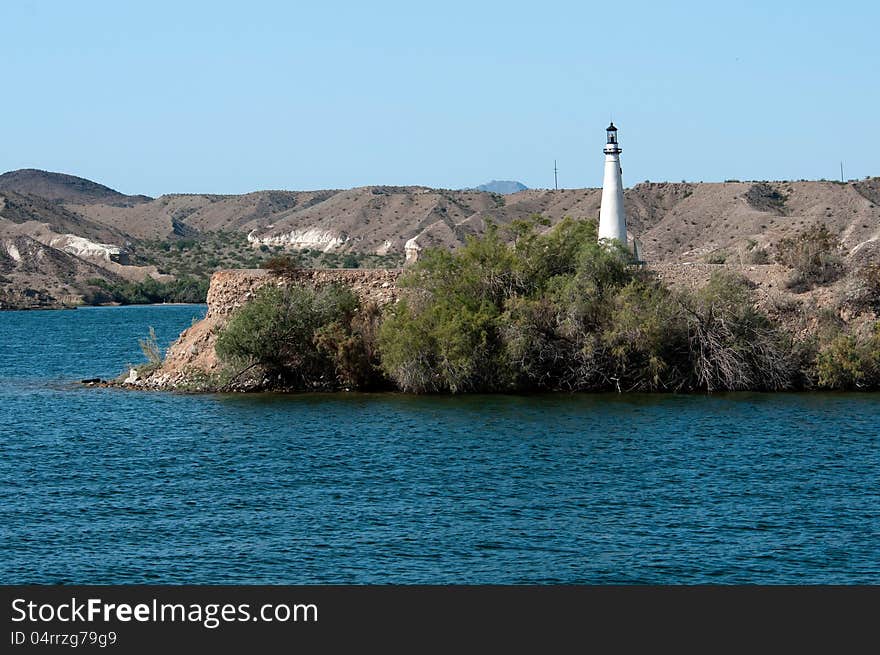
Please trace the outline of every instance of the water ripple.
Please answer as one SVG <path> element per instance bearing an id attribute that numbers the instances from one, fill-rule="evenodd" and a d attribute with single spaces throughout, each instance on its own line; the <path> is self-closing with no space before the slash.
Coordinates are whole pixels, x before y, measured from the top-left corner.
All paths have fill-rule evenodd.
<path id="1" fill-rule="evenodd" d="M 0 398 L 1 582 L 57 583 L 880 583 L 880 397 L 867 394 L 721 394 L 713 396 L 563 395 L 448 398 L 379 394 L 207 396 L 123 392 L 78 387 L 76 379 L 117 374 L 120 363 L 141 360 L 136 342 L 152 324 L 167 343 L 204 308 L 145 307 L 0 314 Z"/>

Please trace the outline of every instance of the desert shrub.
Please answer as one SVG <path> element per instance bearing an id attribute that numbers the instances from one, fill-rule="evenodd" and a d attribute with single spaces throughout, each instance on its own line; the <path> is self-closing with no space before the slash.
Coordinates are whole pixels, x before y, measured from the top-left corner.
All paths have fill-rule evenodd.
<path id="1" fill-rule="evenodd" d="M 773 390 L 785 389 L 793 386 L 796 376 L 790 340 L 762 313 L 753 306 L 745 280 L 734 274 L 715 272 L 703 289 L 683 297 L 682 302 L 688 326 L 692 387 L 709 391 L 758 389 Z"/>
<path id="2" fill-rule="evenodd" d="M 141 350 L 149 363 L 159 366 L 163 360 L 161 348 L 159 346 L 154 328 L 151 326 L 149 329 L 148 336 L 144 339 L 139 339 L 138 342 Z"/>
<path id="3" fill-rule="evenodd" d="M 163 359 L 162 349 L 160 348 L 154 328 L 150 326 L 147 338 L 137 340 L 139 346 L 147 361 L 143 364 L 138 365 L 136 368 L 139 374 L 146 375 L 156 370 L 161 366 Z"/>
<path id="4" fill-rule="evenodd" d="M 785 211 L 786 195 L 773 187 L 764 180 L 751 186 L 745 195 L 747 202 L 752 206 L 758 209 L 766 211 L 773 211 L 782 215 Z"/>
<path id="5" fill-rule="evenodd" d="M 742 257 L 742 263 L 746 265 L 764 265 L 770 263 L 771 259 L 769 254 L 765 248 L 754 248 L 746 251 Z"/>
<path id="6" fill-rule="evenodd" d="M 381 323 L 382 313 L 377 304 L 371 302 L 356 309 L 347 325 L 339 319 L 324 325 L 316 330 L 314 340 L 319 351 L 325 353 L 333 362 L 338 383 L 343 387 L 365 390 L 386 387 L 387 381 L 378 364 L 379 360 L 377 346 L 378 330 Z"/>
<path id="7" fill-rule="evenodd" d="M 688 384 L 689 361 L 688 323 L 680 300 L 671 292 L 657 283 L 633 281 L 621 290 L 612 301 L 613 307 L 610 319 L 602 334 L 602 343 L 607 349 L 606 375 L 613 381 L 619 390 L 680 390 Z"/>
<path id="8" fill-rule="evenodd" d="M 820 388 L 839 390 L 874 389 L 880 387 L 880 324 L 876 324 L 873 333 L 866 338 L 861 339 L 852 334 L 841 332 L 817 349 L 814 372 L 816 383 Z"/>
<path id="9" fill-rule="evenodd" d="M 806 228 L 792 237 L 786 237 L 777 243 L 777 261 L 793 269 L 793 274 L 788 283 L 789 288 L 801 291 L 832 282 L 839 278 L 843 271 L 842 246 L 837 236 L 831 233 L 825 224 L 817 224 Z"/>
<path id="10" fill-rule="evenodd" d="M 708 254 L 705 259 L 708 264 L 718 265 L 725 264 L 728 256 L 726 252 L 722 251 L 717 251 Z"/>
<path id="11" fill-rule="evenodd" d="M 341 264 L 342 268 L 347 268 L 351 269 L 360 267 L 360 260 L 355 254 L 351 253 L 347 253 L 342 256 Z"/>
<path id="12" fill-rule="evenodd" d="M 103 280 L 97 279 L 100 284 L 95 284 L 91 281 L 88 282 L 89 286 L 81 291 L 84 305 L 98 305 L 107 304 L 115 302 L 114 295 L 103 284 Z"/>
<path id="13" fill-rule="evenodd" d="M 845 300 L 848 305 L 858 311 L 871 310 L 880 313 L 880 264 L 873 263 L 863 266 L 857 270 L 848 284 L 845 294 Z"/>
<path id="14" fill-rule="evenodd" d="M 358 308 L 358 300 L 351 291 L 337 286 L 324 287 L 317 290 L 300 286 L 291 285 L 282 287 L 270 286 L 261 288 L 255 298 L 236 312 L 218 336 L 215 350 L 222 361 L 237 368 L 239 376 L 256 370 L 264 375 L 268 385 L 289 388 L 330 388 L 337 385 L 336 363 L 327 346 L 319 347 L 321 331 L 331 332 L 337 324 L 342 338 L 350 338 L 352 319 Z"/>
<path id="15" fill-rule="evenodd" d="M 299 255 L 277 255 L 269 258 L 262 264 L 262 268 L 266 269 L 272 274 L 283 277 L 292 275 L 301 269 L 301 261 Z"/>
<path id="16" fill-rule="evenodd" d="M 379 341 L 383 370 L 402 390 L 420 392 L 463 392 L 547 388 L 590 388 L 601 383 L 601 351 L 597 329 L 612 310 L 608 300 L 636 274 L 623 247 L 598 245 L 595 223 L 566 220 L 544 235 L 537 232 L 544 221 L 536 218 L 530 221 L 518 221 L 505 232 L 491 225 L 482 237 L 471 237 L 460 251 L 428 250 L 402 281 L 410 296 L 394 308 L 380 330 Z"/>
<path id="17" fill-rule="evenodd" d="M 740 253 L 740 262 L 744 265 L 760 265 L 770 263 L 770 256 L 766 248 L 758 246 L 757 240 L 749 239 L 745 247 Z"/>

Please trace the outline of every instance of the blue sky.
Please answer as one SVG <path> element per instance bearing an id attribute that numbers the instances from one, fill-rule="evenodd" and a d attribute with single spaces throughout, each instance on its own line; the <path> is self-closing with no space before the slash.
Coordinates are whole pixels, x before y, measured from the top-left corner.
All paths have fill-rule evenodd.
<path id="1" fill-rule="evenodd" d="M 33 167 L 78 174 L 130 193 L 210 192 L 235 193 L 268 188 L 303 189 L 350 187 L 371 184 L 413 184 L 457 188 L 495 179 L 517 179 L 532 187 L 553 186 L 553 159 L 557 159 L 563 188 L 601 185 L 603 131 L 611 114 L 620 128 L 625 185 L 649 180 L 800 179 L 836 178 L 843 159 L 847 178 L 880 175 L 880 2 L 786 2 L 668 3 L 646 2 L 355 2 L 185 2 L 76 1 L 4 2 L 0 43 L 0 170 Z"/>

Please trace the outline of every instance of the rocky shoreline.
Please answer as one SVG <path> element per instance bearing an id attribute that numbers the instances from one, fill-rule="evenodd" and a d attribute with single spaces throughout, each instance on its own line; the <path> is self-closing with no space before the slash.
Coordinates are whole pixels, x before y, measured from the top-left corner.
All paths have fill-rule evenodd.
<path id="1" fill-rule="evenodd" d="M 179 337 L 168 349 L 160 366 L 131 368 L 114 381 L 92 381 L 93 386 L 111 386 L 133 389 L 175 391 L 217 391 L 216 381 L 222 369 L 214 348 L 218 332 L 223 328 L 232 314 L 251 299 L 259 289 L 267 285 L 306 285 L 316 287 L 331 284 L 339 284 L 348 287 L 365 302 L 373 302 L 381 306 L 395 302 L 399 296 L 397 282 L 404 269 L 301 269 L 282 276 L 273 274 L 263 269 L 220 270 L 212 275 L 207 300 L 208 309 L 205 318 L 183 331 Z M 232 386 L 229 390 L 239 390 Z"/>
<path id="2" fill-rule="evenodd" d="M 45 310 L 76 309 L 76 304 L 65 302 L 45 292 L 32 289 L 0 289 L 0 311 Z"/>

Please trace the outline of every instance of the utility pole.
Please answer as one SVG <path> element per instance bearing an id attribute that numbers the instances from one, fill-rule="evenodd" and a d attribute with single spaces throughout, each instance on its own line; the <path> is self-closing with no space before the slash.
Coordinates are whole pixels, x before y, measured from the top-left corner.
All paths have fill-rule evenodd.
<path id="1" fill-rule="evenodd" d="M 554 162 L 554 180 L 555 190 L 558 190 L 558 174 L 557 163 L 555 159 Z"/>
<path id="2" fill-rule="evenodd" d="M 840 164 L 840 168 L 841 182 L 845 182 L 844 177 L 844 170 L 843 163 L 841 160 Z"/>

